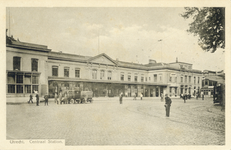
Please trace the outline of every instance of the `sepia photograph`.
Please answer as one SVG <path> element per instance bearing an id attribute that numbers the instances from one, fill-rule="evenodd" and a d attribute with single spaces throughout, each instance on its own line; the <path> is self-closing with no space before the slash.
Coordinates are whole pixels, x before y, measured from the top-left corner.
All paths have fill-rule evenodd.
<path id="1" fill-rule="evenodd" d="M 160 7 L 6 7 L 5 27 L 6 69 L 5 75 L 6 119 L 5 125 L 6 129 L 5 137 L 9 144 L 15 146 L 28 145 L 28 147 L 45 146 L 51 147 L 91 146 L 226 146 L 226 140 L 226 87 L 225 83 L 227 71 L 225 57 L 227 53 L 225 35 L 225 28 L 227 11 L 226 7 Z"/>

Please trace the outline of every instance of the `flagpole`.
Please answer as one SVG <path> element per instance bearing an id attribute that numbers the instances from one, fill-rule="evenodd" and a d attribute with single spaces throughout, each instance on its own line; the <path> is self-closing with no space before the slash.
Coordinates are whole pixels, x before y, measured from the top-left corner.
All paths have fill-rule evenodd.
<path id="1" fill-rule="evenodd" d="M 9 9 L 9 38 L 10 36 L 10 7 Z"/>

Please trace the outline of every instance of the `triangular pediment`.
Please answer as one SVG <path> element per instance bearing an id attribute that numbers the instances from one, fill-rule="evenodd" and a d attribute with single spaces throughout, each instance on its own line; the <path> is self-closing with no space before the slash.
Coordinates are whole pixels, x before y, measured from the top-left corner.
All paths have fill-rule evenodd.
<path id="1" fill-rule="evenodd" d="M 109 65 L 116 65 L 116 62 L 108 56 L 107 55 L 103 53 L 103 54 L 98 55 L 89 59 L 88 61 L 92 63 L 95 63 Z"/>

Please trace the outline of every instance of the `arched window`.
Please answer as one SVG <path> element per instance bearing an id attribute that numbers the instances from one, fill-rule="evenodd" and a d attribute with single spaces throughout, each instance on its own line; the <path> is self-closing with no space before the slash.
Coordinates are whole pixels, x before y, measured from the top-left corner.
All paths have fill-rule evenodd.
<path id="1" fill-rule="evenodd" d="M 32 58 L 31 61 L 31 71 L 36 71 L 37 73 L 38 69 L 38 59 L 36 59 Z"/>
<path id="2" fill-rule="evenodd" d="M 104 79 L 105 74 L 104 76 L 104 70 L 101 70 L 100 73 L 100 79 Z"/>
<path id="3" fill-rule="evenodd" d="M 108 71 L 108 80 L 111 80 L 112 78 L 112 72 L 110 71 Z"/>
<path id="4" fill-rule="evenodd" d="M 97 79 L 97 71 L 98 70 L 94 69 L 92 71 L 92 79 Z"/>
<path id="5" fill-rule="evenodd" d="M 21 57 L 13 57 L 13 70 L 20 70 L 21 62 Z"/>

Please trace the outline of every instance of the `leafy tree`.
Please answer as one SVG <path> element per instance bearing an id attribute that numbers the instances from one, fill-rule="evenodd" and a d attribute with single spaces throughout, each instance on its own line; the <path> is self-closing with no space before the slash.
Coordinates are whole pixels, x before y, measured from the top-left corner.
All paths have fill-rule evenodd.
<path id="1" fill-rule="evenodd" d="M 191 18 L 194 20 L 189 24 L 189 28 L 187 31 L 199 36 L 198 43 L 200 45 L 203 50 L 212 52 L 212 53 L 216 51 L 218 47 L 219 48 L 225 48 L 225 8 L 223 7 L 205 7 L 201 8 L 193 7 L 185 7 L 185 11 L 181 16 L 186 19 Z"/>

